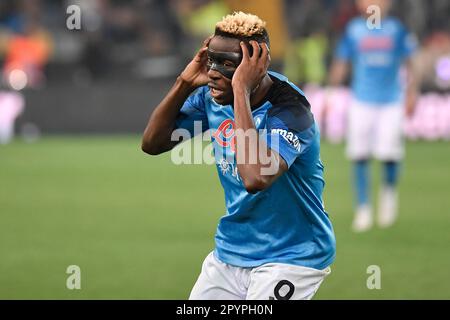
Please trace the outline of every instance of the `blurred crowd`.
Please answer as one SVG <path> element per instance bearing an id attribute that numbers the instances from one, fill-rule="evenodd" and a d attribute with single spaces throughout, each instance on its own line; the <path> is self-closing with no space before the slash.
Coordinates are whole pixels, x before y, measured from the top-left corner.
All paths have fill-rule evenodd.
<path id="1" fill-rule="evenodd" d="M 27 86 L 37 86 L 44 81 L 43 67 L 48 63 L 77 65 L 81 69 L 79 73 L 93 78 L 105 76 L 116 68 L 129 71 L 143 77 L 159 77 L 172 76 L 193 53 L 203 38 L 212 33 L 215 22 L 227 13 L 237 10 L 253 12 L 267 21 L 272 38 L 272 53 L 275 69 L 282 70 L 295 82 L 324 84 L 335 45 L 347 22 L 358 14 L 353 0 L 166 0 L 4 0 L 0 3 L 0 58 L 3 62 L 3 75 L 18 88 L 24 85 L 23 74 L 9 74 L 15 70 L 21 70 L 27 75 Z M 422 47 L 417 59 L 422 76 L 422 90 L 445 91 L 450 89 L 450 2 L 446 0 L 395 0 L 392 13 L 402 20 L 419 38 Z M 68 30 L 65 23 L 69 15 L 66 11 L 67 7 L 74 4 L 81 8 L 81 30 Z"/>
<path id="2" fill-rule="evenodd" d="M 349 20 L 358 14 L 353 0 L 0 0 L 0 64 L 2 68 L 2 79 L 0 87 L 16 90 L 45 87 L 47 82 L 58 81 L 58 77 L 71 77 L 74 84 L 81 85 L 116 75 L 145 79 L 171 78 L 177 74 L 199 46 L 204 38 L 213 33 L 215 22 L 228 13 L 235 11 L 251 12 L 266 20 L 271 37 L 273 69 L 284 73 L 295 83 L 302 87 L 309 85 L 325 85 L 328 71 L 336 43 Z M 420 49 L 415 59 L 420 76 L 422 92 L 435 92 L 446 94 L 450 92 L 450 0 L 394 0 L 392 14 L 400 18 L 409 29 L 416 34 L 420 42 Z M 66 9 L 71 5 L 77 5 L 81 10 L 81 30 L 68 30 L 67 21 L 71 14 Z M 46 69 L 57 65 L 62 72 L 49 74 Z"/>

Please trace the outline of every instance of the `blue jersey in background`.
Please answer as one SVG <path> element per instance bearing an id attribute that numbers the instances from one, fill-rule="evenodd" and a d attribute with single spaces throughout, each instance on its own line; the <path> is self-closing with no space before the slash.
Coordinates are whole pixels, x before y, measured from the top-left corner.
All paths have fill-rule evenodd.
<path id="1" fill-rule="evenodd" d="M 336 52 L 336 57 L 342 60 L 349 61 L 352 66 L 352 81 L 351 85 L 355 98 L 360 101 L 377 105 L 387 104 L 399 102 L 403 98 L 400 77 L 400 70 L 402 65 L 406 58 L 410 57 L 416 48 L 417 42 L 414 36 L 408 32 L 399 20 L 393 17 L 389 17 L 381 21 L 381 28 L 377 29 L 370 29 L 365 19 L 361 17 L 350 21 L 338 46 Z"/>

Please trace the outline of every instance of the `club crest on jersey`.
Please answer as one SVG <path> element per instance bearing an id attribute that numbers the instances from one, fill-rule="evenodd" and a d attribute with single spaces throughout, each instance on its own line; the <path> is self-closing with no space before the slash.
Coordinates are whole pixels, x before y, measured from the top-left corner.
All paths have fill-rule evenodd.
<path id="1" fill-rule="evenodd" d="M 235 152 L 236 141 L 235 132 L 235 128 L 234 130 L 235 125 L 234 121 L 230 119 L 225 119 L 219 126 L 217 130 L 212 135 L 217 143 L 221 146 L 225 148 L 230 146 L 231 152 Z"/>
<path id="2" fill-rule="evenodd" d="M 260 116 L 256 116 L 254 119 L 255 127 L 257 127 L 261 124 L 262 120 L 262 117 Z"/>
<path id="3" fill-rule="evenodd" d="M 228 173 L 232 170 L 232 167 L 230 163 L 225 159 L 221 159 L 218 164 L 221 171 L 223 175 L 227 174 Z"/>
<path id="4" fill-rule="evenodd" d="M 281 135 L 289 144 L 291 144 L 299 153 L 300 151 L 301 146 L 299 138 L 294 133 L 284 129 L 272 129 L 271 132 L 273 134 L 277 134 Z"/>

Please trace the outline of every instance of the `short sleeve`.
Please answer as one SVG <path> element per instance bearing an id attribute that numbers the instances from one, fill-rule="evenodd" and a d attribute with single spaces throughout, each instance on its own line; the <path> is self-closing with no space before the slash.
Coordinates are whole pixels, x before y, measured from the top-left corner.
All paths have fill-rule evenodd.
<path id="1" fill-rule="evenodd" d="M 349 31 L 347 29 L 340 39 L 336 48 L 335 53 L 335 58 L 346 61 L 350 60 L 352 56 L 352 50 L 353 52 L 352 46 L 352 42 Z"/>
<path id="2" fill-rule="evenodd" d="M 301 158 L 308 150 L 309 146 L 313 143 L 316 134 L 313 116 L 308 107 L 304 105 L 295 103 L 296 104 L 285 104 L 274 106 L 269 110 L 267 122 L 267 143 L 269 148 L 277 152 L 286 162 L 289 168 L 297 158 Z"/>
<path id="3" fill-rule="evenodd" d="M 180 110 L 176 120 L 176 129 L 184 129 L 189 131 L 192 137 L 196 134 L 207 131 L 209 127 L 207 116 L 205 108 L 205 89 L 206 88 L 202 87 L 196 90 L 186 101 Z"/>

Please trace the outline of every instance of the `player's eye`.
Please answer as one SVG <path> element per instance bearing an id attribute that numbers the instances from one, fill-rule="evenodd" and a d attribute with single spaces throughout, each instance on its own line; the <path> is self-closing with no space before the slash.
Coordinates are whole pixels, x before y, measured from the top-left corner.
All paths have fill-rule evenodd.
<path id="1" fill-rule="evenodd" d="M 222 64 L 226 67 L 231 68 L 235 67 L 234 63 L 227 61 L 226 61 Z"/>

